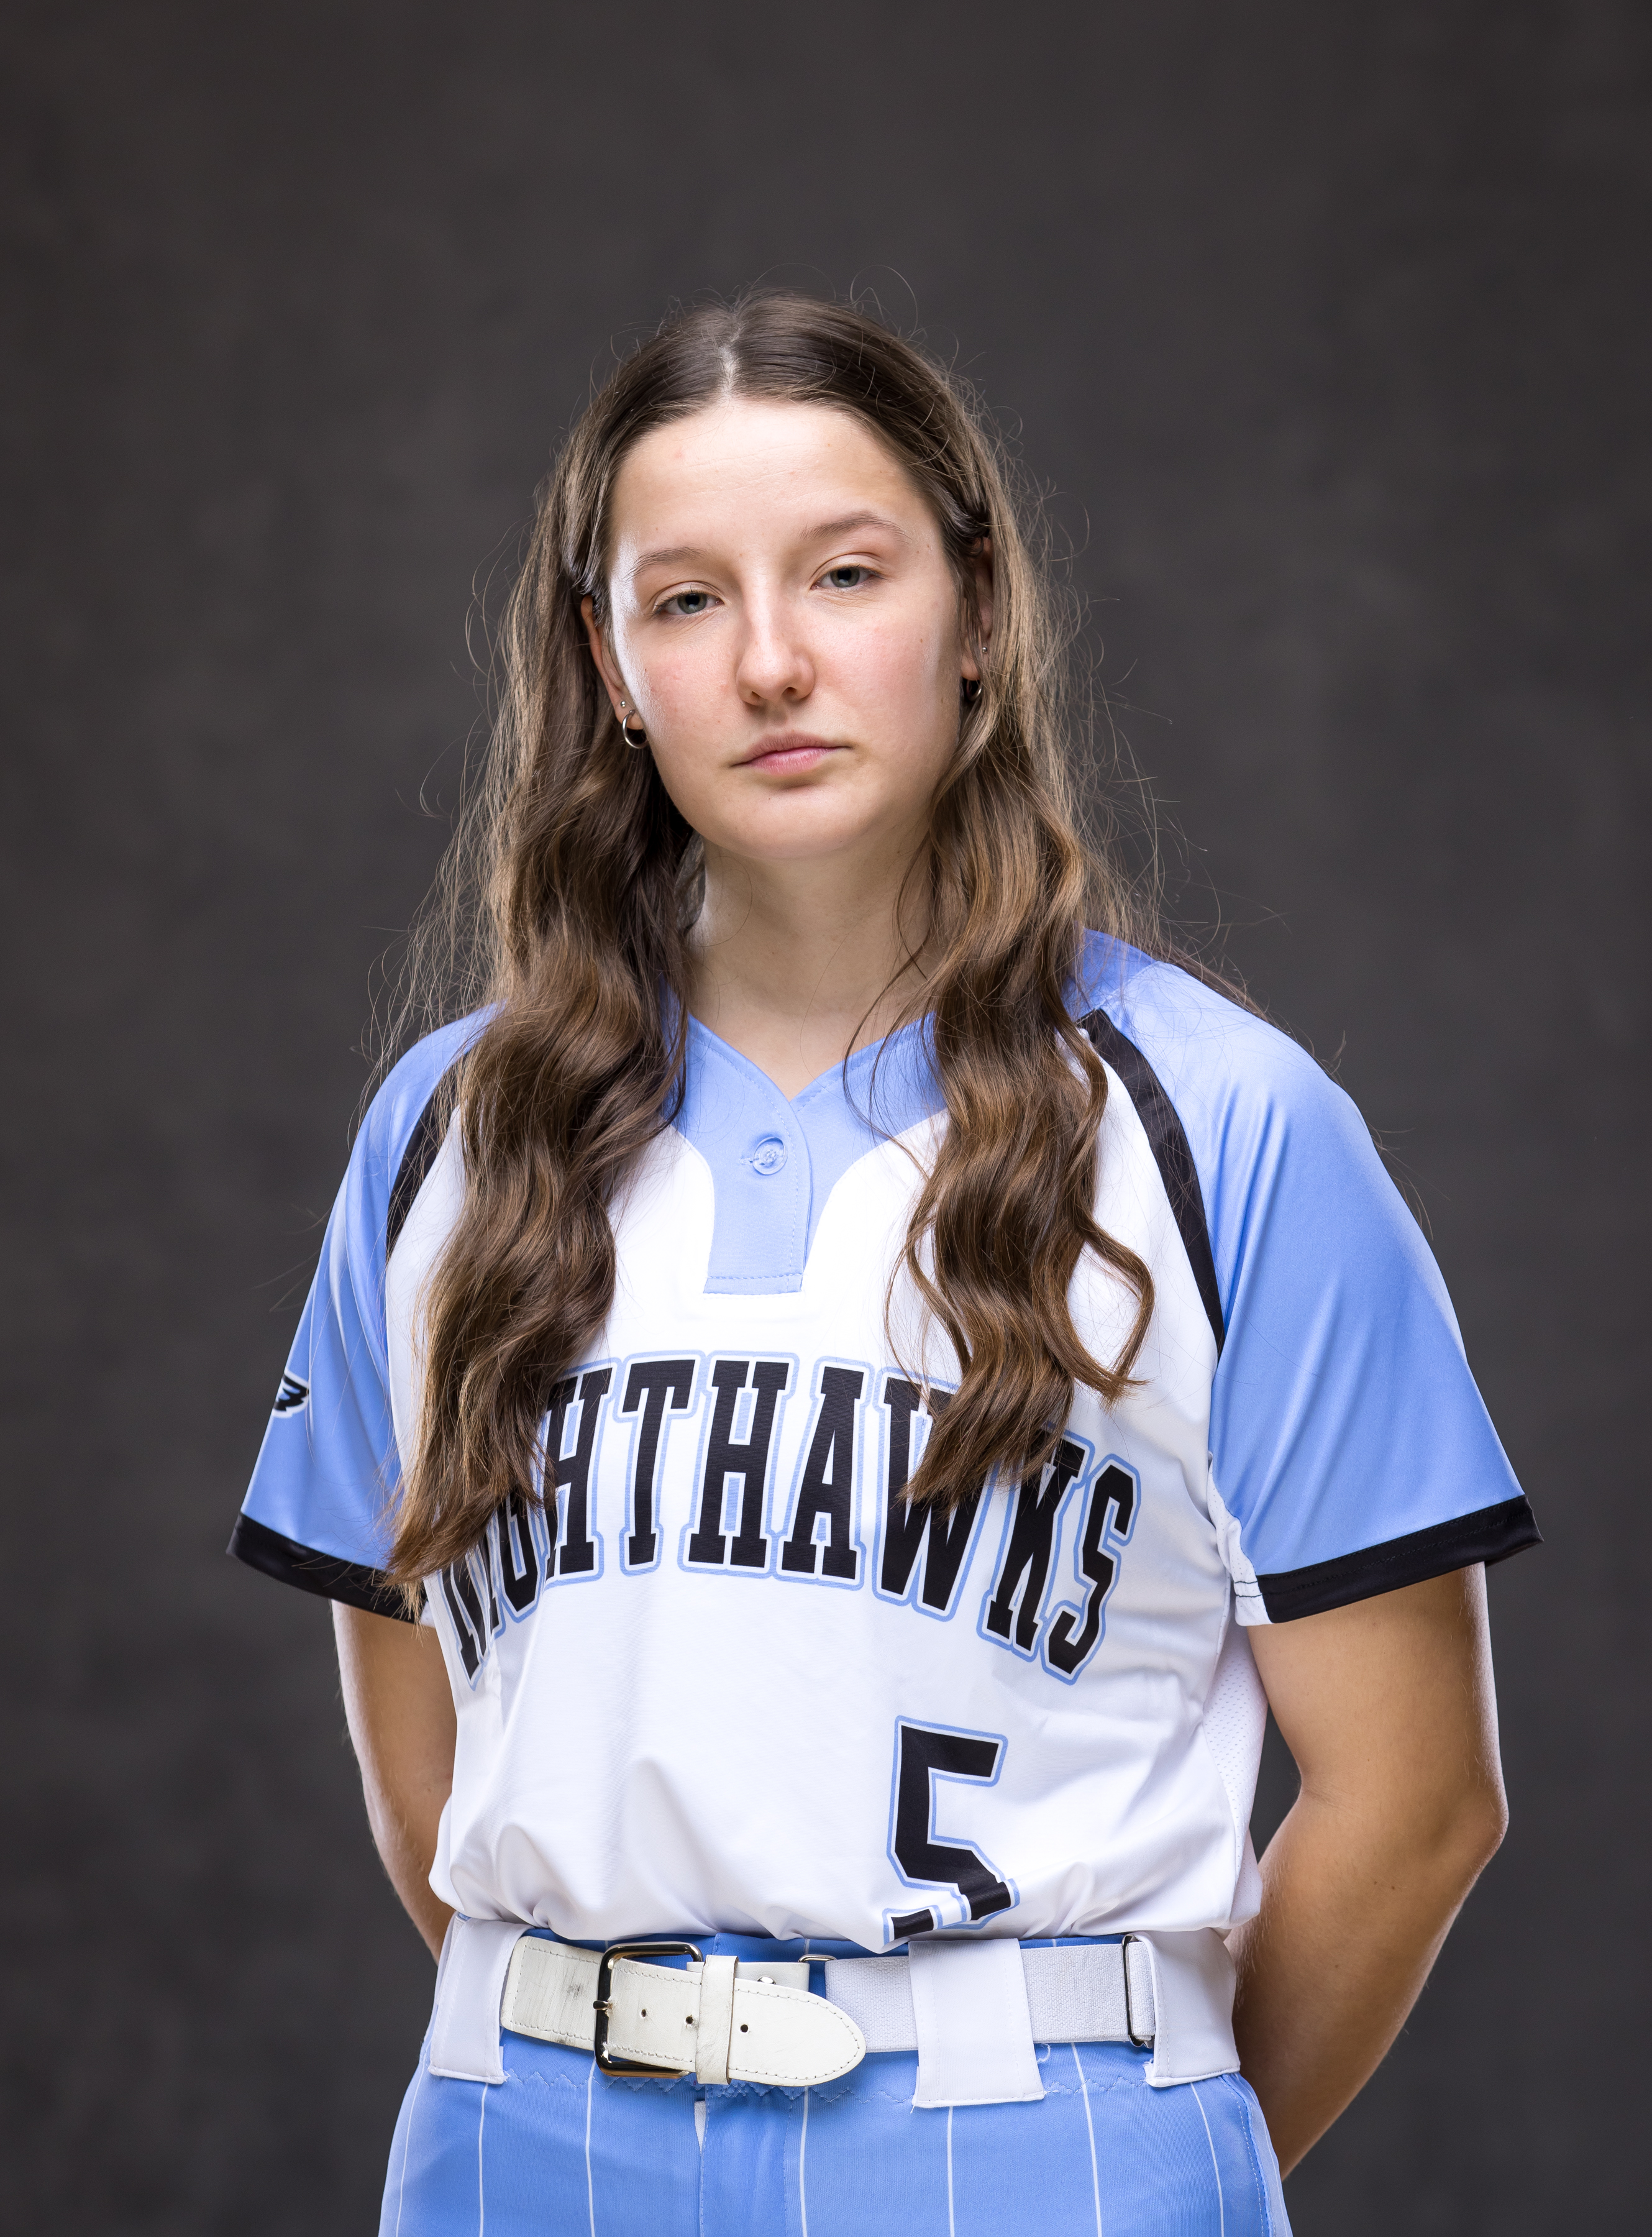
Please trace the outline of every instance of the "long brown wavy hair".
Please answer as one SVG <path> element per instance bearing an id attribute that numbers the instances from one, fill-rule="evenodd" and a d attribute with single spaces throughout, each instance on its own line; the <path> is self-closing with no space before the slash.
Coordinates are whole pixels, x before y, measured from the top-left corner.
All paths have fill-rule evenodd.
<path id="1" fill-rule="evenodd" d="M 940 1406 L 909 1496 L 951 1504 L 997 1471 L 1025 1473 L 1051 1450 L 1082 1382 L 1114 1403 L 1125 1390 L 1153 1310 L 1149 1269 L 1092 1217 L 1106 1073 L 1068 1008 L 1087 924 L 1162 952 L 1149 894 L 1083 837 L 1069 749 L 1084 726 L 1063 694 L 1063 647 L 1045 567 L 1036 560 L 998 445 L 962 386 L 861 310 L 789 294 L 762 293 L 678 313 L 615 371 L 577 421 L 550 478 L 496 643 L 497 714 L 486 767 L 460 821 L 439 918 L 470 939 L 464 973 L 490 1013 L 448 1086 L 459 1114 L 465 1184 L 462 1212 L 425 1294 L 422 1431 L 398 1516 L 389 1575 L 408 1586 L 464 1554 L 508 1499 L 535 1496 L 550 1394 L 608 1319 L 616 1281 L 610 1205 L 680 1100 L 692 980 L 688 939 L 701 897 L 701 848 L 645 753 L 628 749 L 584 639 L 581 600 L 605 618 L 611 492 L 626 452 L 646 432 L 728 397 L 791 399 L 853 413 L 896 455 L 932 508 L 958 588 L 961 643 L 982 643 L 972 560 L 991 551 L 994 604 L 990 650 L 908 881 L 927 933 L 900 975 L 903 1020 L 925 1015 L 947 1123 L 916 1198 L 899 1264 L 956 1360 L 956 1389 Z M 1074 1325 L 1068 1290 L 1083 1250 L 1092 1250 L 1134 1297 L 1133 1324 L 1116 1359 L 1093 1359 Z"/>

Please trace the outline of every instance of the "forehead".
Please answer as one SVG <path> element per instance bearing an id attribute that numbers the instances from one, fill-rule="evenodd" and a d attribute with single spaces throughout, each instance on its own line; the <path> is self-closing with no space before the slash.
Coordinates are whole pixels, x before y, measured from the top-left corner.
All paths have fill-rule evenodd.
<path id="1" fill-rule="evenodd" d="M 627 453 L 615 480 L 610 513 L 610 532 L 616 562 L 651 547 L 739 532 L 743 542 L 767 532 L 786 536 L 806 533 L 809 526 L 868 510 L 887 515 L 914 537 L 935 541 L 935 525 L 925 497 L 888 445 L 854 414 L 825 405 L 733 398 L 648 432 Z"/>

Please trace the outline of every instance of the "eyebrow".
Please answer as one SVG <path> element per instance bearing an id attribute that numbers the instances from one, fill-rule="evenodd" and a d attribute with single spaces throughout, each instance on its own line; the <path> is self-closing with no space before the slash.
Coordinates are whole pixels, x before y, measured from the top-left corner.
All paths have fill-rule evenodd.
<path id="1" fill-rule="evenodd" d="M 905 531 L 891 518 L 872 510 L 860 510 L 813 525 L 805 531 L 801 540 L 812 544 L 827 541 L 860 528 L 879 528 L 905 541 Z M 634 576 L 652 566 L 672 566 L 692 562 L 706 556 L 701 547 L 681 545 L 656 549 L 640 554 L 632 569 Z"/>
<path id="2" fill-rule="evenodd" d="M 805 540 L 813 542 L 827 540 L 860 528 L 870 527 L 884 529 L 905 540 L 905 531 L 892 519 L 872 510 L 859 510 L 814 526 L 807 533 Z"/>

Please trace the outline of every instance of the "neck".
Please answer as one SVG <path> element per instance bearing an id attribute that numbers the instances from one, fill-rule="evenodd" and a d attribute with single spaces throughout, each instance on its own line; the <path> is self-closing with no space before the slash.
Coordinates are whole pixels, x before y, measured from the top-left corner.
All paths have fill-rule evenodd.
<path id="1" fill-rule="evenodd" d="M 768 1074 L 788 1097 L 891 1029 L 912 999 L 918 979 L 912 960 L 924 939 L 923 897 L 909 894 L 904 920 L 899 912 L 902 883 L 913 856 L 911 848 L 891 848 L 875 860 L 767 864 L 707 850 L 706 902 L 691 938 L 692 1009 L 700 1020 Z"/>

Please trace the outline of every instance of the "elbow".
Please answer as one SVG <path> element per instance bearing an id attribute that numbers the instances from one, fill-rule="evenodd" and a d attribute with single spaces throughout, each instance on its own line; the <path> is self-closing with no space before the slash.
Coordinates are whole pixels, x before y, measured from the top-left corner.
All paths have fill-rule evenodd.
<path id="1" fill-rule="evenodd" d="M 1377 1865 L 1380 1877 L 1391 1886 L 1407 1885 L 1430 1904 L 1451 1912 L 1464 1897 L 1500 1846 L 1507 1828 L 1508 1811 L 1501 1780 L 1493 1770 L 1489 1777 L 1484 1772 L 1407 1792 L 1369 1798 L 1344 1837 Z"/>
<path id="2" fill-rule="evenodd" d="M 1484 1774 L 1462 1785 L 1438 1811 L 1424 1846 L 1432 1855 L 1442 1877 L 1466 1893 L 1499 1849 L 1508 1829 L 1509 1811 L 1502 1779 L 1494 1769 L 1489 1776 Z"/>
<path id="3" fill-rule="evenodd" d="M 1509 1828 L 1509 1811 L 1505 1792 L 1500 1776 L 1489 1782 L 1478 1795 L 1471 1831 L 1477 1845 L 1476 1875 L 1487 1865 L 1501 1846 Z"/>
<path id="4" fill-rule="evenodd" d="M 1464 1837 L 1476 1857 L 1476 1873 L 1488 1864 L 1502 1844 L 1508 1830 L 1510 1815 L 1500 1759 L 1494 1734 L 1487 1732 L 1474 1758 L 1472 1772 L 1464 1782 L 1463 1797 Z"/>

